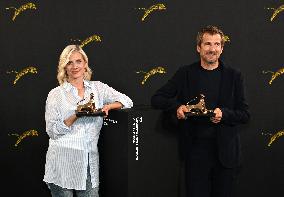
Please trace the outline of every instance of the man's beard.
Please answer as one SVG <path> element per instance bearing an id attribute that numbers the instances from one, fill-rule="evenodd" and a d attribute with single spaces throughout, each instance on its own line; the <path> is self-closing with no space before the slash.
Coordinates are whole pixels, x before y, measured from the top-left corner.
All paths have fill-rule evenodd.
<path id="1" fill-rule="evenodd" d="M 204 58 L 203 58 L 206 63 L 209 64 L 213 64 L 217 62 L 218 60 L 218 58 L 217 58 L 213 60 L 207 60 L 205 56 Z M 211 55 L 211 54 L 216 56 L 218 54 L 215 52 L 209 52 L 205 54 L 207 55 Z"/>
<path id="2" fill-rule="evenodd" d="M 209 64 L 213 64 L 217 62 L 218 61 L 205 61 Z"/>

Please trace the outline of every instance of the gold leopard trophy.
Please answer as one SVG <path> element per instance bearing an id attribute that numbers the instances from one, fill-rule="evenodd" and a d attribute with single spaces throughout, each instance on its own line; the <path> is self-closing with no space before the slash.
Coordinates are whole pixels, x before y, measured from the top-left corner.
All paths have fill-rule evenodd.
<path id="1" fill-rule="evenodd" d="M 78 103 L 77 108 L 77 110 L 75 110 L 75 113 L 77 117 L 88 116 L 104 116 L 105 114 L 106 113 L 100 110 L 102 109 L 96 109 L 96 107 L 94 99 L 94 95 L 92 92 L 90 95 L 90 99 L 86 104 L 80 105 Z"/>
<path id="2" fill-rule="evenodd" d="M 185 112 L 185 116 L 187 117 L 194 116 L 204 116 L 213 117 L 215 116 L 215 112 L 214 114 L 213 110 L 208 110 L 206 107 L 205 100 L 205 96 L 202 94 L 200 94 L 200 98 L 197 104 L 189 104 L 190 102 L 187 103 L 186 106 L 189 111 L 190 112 Z M 194 100 L 195 100 L 198 98 L 196 97 Z"/>

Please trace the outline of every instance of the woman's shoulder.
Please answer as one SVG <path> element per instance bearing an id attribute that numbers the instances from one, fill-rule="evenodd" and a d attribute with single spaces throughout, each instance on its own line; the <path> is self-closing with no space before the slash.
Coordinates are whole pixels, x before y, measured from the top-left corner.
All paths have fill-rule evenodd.
<path id="1" fill-rule="evenodd" d="M 48 97 L 52 97 L 58 95 L 62 87 L 60 86 L 58 86 L 54 88 L 49 91 L 48 96 Z"/>
<path id="2" fill-rule="evenodd" d="M 108 85 L 100 81 L 88 81 L 88 83 L 89 83 L 91 87 L 100 88 L 102 88 Z"/>

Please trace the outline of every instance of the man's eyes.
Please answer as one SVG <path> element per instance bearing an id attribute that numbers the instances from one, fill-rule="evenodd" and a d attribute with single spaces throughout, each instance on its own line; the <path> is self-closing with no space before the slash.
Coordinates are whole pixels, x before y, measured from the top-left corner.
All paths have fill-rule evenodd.
<path id="1" fill-rule="evenodd" d="M 221 45 L 221 43 L 215 43 L 214 45 L 216 46 L 220 46 Z M 210 46 L 211 45 L 211 43 L 205 43 L 205 45 Z M 212 44 L 213 45 L 213 44 Z"/>

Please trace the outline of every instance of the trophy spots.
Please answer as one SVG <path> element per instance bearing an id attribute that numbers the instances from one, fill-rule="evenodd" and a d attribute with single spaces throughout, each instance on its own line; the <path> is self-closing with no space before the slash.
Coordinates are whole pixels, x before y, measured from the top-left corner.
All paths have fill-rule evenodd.
<path id="1" fill-rule="evenodd" d="M 274 10 L 274 11 L 270 19 L 271 23 L 277 16 L 278 15 L 283 11 L 284 11 L 284 4 L 282 5 L 275 9 L 276 8 L 265 8 L 268 10 Z"/>
<path id="2" fill-rule="evenodd" d="M 97 35 L 93 35 L 89 37 L 82 41 L 80 47 L 82 48 L 88 44 L 95 41 L 97 42 L 101 42 L 101 37 Z"/>
<path id="3" fill-rule="evenodd" d="M 262 71 L 263 74 L 271 73 L 272 74 L 271 78 L 269 82 L 269 85 L 271 85 L 273 81 L 281 75 L 284 74 L 284 67 L 279 69 L 275 72 L 271 71 Z M 268 135 L 273 136 L 270 139 L 270 140 L 267 146 L 271 146 L 274 141 L 284 135 L 284 130 L 282 130 L 275 133 L 276 134 L 266 133 L 262 133 L 262 135 Z"/>
<path id="4" fill-rule="evenodd" d="M 151 13 L 155 11 L 159 11 L 166 10 L 166 6 L 164 4 L 160 3 L 158 4 L 152 5 L 151 7 L 147 8 L 137 8 L 140 10 L 145 10 L 145 12 L 141 19 L 142 22 L 144 22 L 147 16 L 151 14 Z"/>
<path id="5" fill-rule="evenodd" d="M 229 36 L 225 35 L 224 38 L 225 42 L 230 42 L 230 40 Z"/>
<path id="6" fill-rule="evenodd" d="M 8 135 L 11 136 L 16 136 L 18 138 L 15 144 L 14 145 L 16 148 L 19 144 L 19 142 L 20 144 L 22 140 L 29 136 L 36 136 L 40 135 L 37 133 L 39 132 L 33 129 L 31 130 L 29 130 L 24 132 L 20 135 L 16 133 L 10 134 Z"/>
<path id="7" fill-rule="evenodd" d="M 135 73 L 143 73 L 145 74 L 143 79 L 141 83 L 143 86 L 148 79 L 150 77 L 156 74 L 165 74 L 166 72 L 165 68 L 161 67 L 157 67 L 155 68 L 154 68 L 147 72 L 142 71 L 138 71 Z"/>
<path id="8" fill-rule="evenodd" d="M 281 68 L 275 72 L 271 71 L 262 71 L 263 74 L 271 73 L 272 74 L 271 78 L 269 82 L 269 85 L 271 85 L 274 80 L 281 75 L 284 74 L 284 67 L 282 68 Z"/>
<path id="9" fill-rule="evenodd" d="M 7 71 L 7 74 L 16 73 L 16 76 L 14 81 L 13 84 L 16 85 L 17 81 L 24 76 L 28 74 L 37 74 L 38 72 L 36 68 L 32 66 L 28 66 L 30 67 L 25 68 L 19 72 L 15 71 Z"/>
<path id="10" fill-rule="evenodd" d="M 92 42 L 102 42 L 101 36 L 95 34 L 91 36 L 90 36 L 82 41 L 79 39 L 71 39 L 71 41 L 80 42 L 79 44 L 81 48 L 82 48 Z"/>
<path id="11" fill-rule="evenodd" d="M 271 136 L 269 142 L 267 146 L 271 146 L 274 141 L 279 138 L 283 136 L 284 136 L 284 130 L 280 130 L 282 131 L 279 131 L 273 134 L 269 133 L 263 133 L 262 131 L 262 135 L 267 135 Z"/>
<path id="12" fill-rule="evenodd" d="M 31 9 L 35 9 L 33 10 L 37 9 L 35 4 L 30 2 L 30 3 L 23 4 L 23 5 L 18 8 L 18 9 L 14 7 L 10 7 L 6 8 L 7 10 L 12 9 L 16 10 L 14 12 L 14 16 L 13 14 L 12 20 L 15 21 L 16 17 L 26 10 Z"/>

